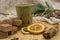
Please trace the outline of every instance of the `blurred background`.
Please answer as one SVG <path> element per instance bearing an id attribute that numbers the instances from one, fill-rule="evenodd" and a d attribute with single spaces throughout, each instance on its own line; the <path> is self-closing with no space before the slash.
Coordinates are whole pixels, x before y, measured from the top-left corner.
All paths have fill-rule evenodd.
<path id="1" fill-rule="evenodd" d="M 42 4 L 46 6 L 45 1 L 46 1 L 50 4 L 48 5 L 52 5 L 55 9 L 60 9 L 59 7 L 60 3 L 59 4 L 60 1 L 58 0 L 0 0 L 0 13 L 3 13 L 7 11 L 15 11 L 15 5 L 18 4 L 32 4 L 30 3 L 35 4 Z"/>

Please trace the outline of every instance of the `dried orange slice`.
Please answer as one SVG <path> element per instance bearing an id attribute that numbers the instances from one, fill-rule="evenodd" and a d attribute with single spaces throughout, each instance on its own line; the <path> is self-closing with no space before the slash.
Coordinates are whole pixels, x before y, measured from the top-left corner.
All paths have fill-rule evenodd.
<path id="1" fill-rule="evenodd" d="M 37 34 L 43 32 L 45 30 L 45 26 L 43 24 L 39 23 L 35 23 L 27 27 L 27 30 L 32 33 Z"/>

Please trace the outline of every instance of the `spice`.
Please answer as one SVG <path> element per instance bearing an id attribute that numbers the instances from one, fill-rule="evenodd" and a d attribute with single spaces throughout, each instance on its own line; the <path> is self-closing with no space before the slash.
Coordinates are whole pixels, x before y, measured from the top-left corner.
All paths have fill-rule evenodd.
<path id="1" fill-rule="evenodd" d="M 43 33 L 43 37 L 46 39 L 49 39 L 56 35 L 56 33 L 57 33 L 59 28 L 56 26 L 57 27 L 53 27 L 47 30 Z"/>

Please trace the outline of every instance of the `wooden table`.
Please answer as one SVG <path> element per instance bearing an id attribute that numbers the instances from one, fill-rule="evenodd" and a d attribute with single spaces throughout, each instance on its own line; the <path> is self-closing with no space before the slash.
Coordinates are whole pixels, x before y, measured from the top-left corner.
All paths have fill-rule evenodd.
<path id="1" fill-rule="evenodd" d="M 22 31 L 18 31 L 17 33 L 5 39 L 0 39 L 1 40 L 9 40 L 15 37 L 17 38 L 18 36 L 19 40 L 32 40 L 36 39 L 41 40 L 45 40 L 42 35 L 43 34 L 39 35 L 30 35 L 32 34 L 25 35 L 20 32 Z M 55 35 L 57 36 L 55 36 L 49 40 L 60 40 L 60 31 Z M 52 26 L 54 25 L 47 24 L 51 26 L 48 27 Z M 46 24 L 48 23 L 44 23 Z M 59 29 L 60 30 L 60 26 Z"/>

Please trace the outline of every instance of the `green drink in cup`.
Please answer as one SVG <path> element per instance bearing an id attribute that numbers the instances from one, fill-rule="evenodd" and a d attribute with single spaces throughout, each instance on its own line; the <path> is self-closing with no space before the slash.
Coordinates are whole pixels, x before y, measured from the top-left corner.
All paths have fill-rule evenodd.
<path id="1" fill-rule="evenodd" d="M 16 4 L 16 9 L 18 18 L 22 20 L 22 26 L 27 26 L 31 24 L 32 24 L 32 14 L 33 8 L 33 4 L 18 4 L 17 6 Z"/>

